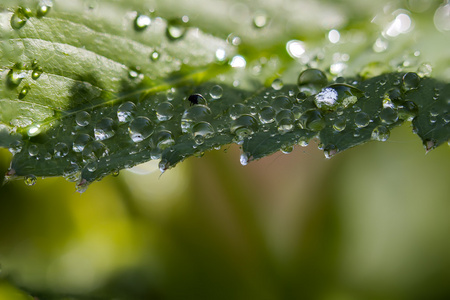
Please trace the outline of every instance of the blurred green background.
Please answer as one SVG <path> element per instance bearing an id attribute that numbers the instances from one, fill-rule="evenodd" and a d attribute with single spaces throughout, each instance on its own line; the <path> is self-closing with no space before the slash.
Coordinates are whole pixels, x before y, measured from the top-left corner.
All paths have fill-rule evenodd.
<path id="1" fill-rule="evenodd" d="M 327 161 L 314 142 L 304 148 L 299 146 L 289 155 L 278 153 L 244 167 L 239 164 L 239 149 L 233 146 L 206 153 L 202 159 L 191 158 L 161 176 L 158 171 L 145 176 L 122 171 L 118 177 L 109 177 L 93 185 L 83 194 L 76 194 L 74 184 L 57 178 L 40 179 L 35 186 L 28 187 L 21 181 L 11 182 L 0 188 L 0 299 L 29 299 L 21 290 L 44 299 L 324 299 L 328 300 L 367 299 L 448 299 L 450 295 L 450 148 L 444 145 L 426 154 L 417 136 L 412 134 L 408 123 L 393 131 L 387 143 L 373 142 L 346 151 Z M 10 157 L 9 152 L 1 150 L 0 172 L 6 171 Z M 71 295 L 75 297 L 52 298 L 45 295 Z"/>

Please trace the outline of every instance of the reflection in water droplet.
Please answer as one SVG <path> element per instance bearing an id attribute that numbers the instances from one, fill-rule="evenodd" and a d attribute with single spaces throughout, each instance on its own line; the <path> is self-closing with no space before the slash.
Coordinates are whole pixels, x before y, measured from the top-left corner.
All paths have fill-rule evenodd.
<path id="1" fill-rule="evenodd" d="M 206 120 L 211 114 L 211 112 L 210 108 L 204 105 L 196 105 L 187 109 L 183 114 L 181 121 L 181 126 L 182 132 L 186 133 L 187 132 L 192 132 L 192 126 L 193 126 L 195 122 L 204 121 L 208 121 Z"/>
<path id="2" fill-rule="evenodd" d="M 189 19 L 187 18 L 179 18 L 170 20 L 169 19 L 166 30 L 166 35 L 169 39 L 173 41 L 177 40 L 181 38 L 186 34 L 187 30 L 187 23 Z"/>
<path id="3" fill-rule="evenodd" d="M 268 17 L 266 13 L 262 11 L 257 11 L 259 12 L 256 12 L 253 18 L 253 25 L 257 28 L 262 28 L 266 26 L 268 22 Z"/>
<path id="4" fill-rule="evenodd" d="M 174 113 L 174 109 L 173 105 L 169 102 L 163 102 L 158 105 L 156 109 L 156 114 L 159 121 L 165 121 L 169 120 L 173 117 Z"/>
<path id="5" fill-rule="evenodd" d="M 127 123 L 131 121 L 134 117 L 136 109 L 136 105 L 132 102 L 129 101 L 125 102 L 118 107 L 117 114 L 118 119 L 120 123 Z"/>
<path id="6" fill-rule="evenodd" d="M 319 131 L 326 127 L 325 126 L 326 124 L 324 119 L 323 116 L 319 110 L 309 110 L 302 114 L 299 120 L 299 125 L 304 129 L 309 129 L 313 131 Z"/>
<path id="7" fill-rule="evenodd" d="M 41 18 L 48 14 L 51 8 L 52 7 L 44 4 L 40 4 L 38 7 L 37 12 L 37 17 L 40 18 Z"/>
<path id="8" fill-rule="evenodd" d="M 151 19 L 149 16 L 141 14 L 138 14 L 135 19 L 134 22 L 134 29 L 139 32 L 145 30 L 151 23 Z"/>
<path id="9" fill-rule="evenodd" d="M 291 109 L 293 105 L 293 104 L 289 98 L 285 96 L 281 95 L 277 97 L 273 100 L 272 106 L 274 110 L 278 111 L 286 109 Z"/>
<path id="10" fill-rule="evenodd" d="M 56 158 L 60 158 L 64 157 L 69 153 L 69 149 L 67 145 L 64 143 L 60 143 L 62 142 L 55 144 L 54 153 L 54 157 Z"/>
<path id="11" fill-rule="evenodd" d="M 219 85 L 214 85 L 210 90 L 210 92 L 209 93 L 212 99 L 217 100 L 221 98 L 223 94 L 223 88 Z"/>
<path id="12" fill-rule="evenodd" d="M 96 140 L 96 141 L 89 142 L 84 148 L 82 152 L 82 156 L 84 161 L 98 160 L 99 159 L 108 155 L 109 155 L 109 149 L 101 142 Z"/>
<path id="13" fill-rule="evenodd" d="M 97 123 L 94 129 L 94 133 L 96 141 L 97 140 L 103 140 L 108 139 L 114 136 L 115 135 L 114 124 L 115 126 L 114 121 L 110 118 L 104 118 L 99 122 Z"/>
<path id="14" fill-rule="evenodd" d="M 383 142 L 387 140 L 390 136 L 390 132 L 388 128 L 386 126 L 380 125 L 376 127 L 375 127 L 372 132 L 371 137 L 372 140 L 382 141 Z"/>
<path id="15" fill-rule="evenodd" d="M 33 144 L 28 147 L 28 152 L 30 156 L 37 156 L 39 153 L 39 147 L 37 145 Z"/>
<path id="16" fill-rule="evenodd" d="M 283 86 L 284 85 L 282 80 L 278 78 L 276 79 L 272 82 L 272 85 L 271 85 L 274 90 L 280 90 Z"/>
<path id="17" fill-rule="evenodd" d="M 417 116 L 418 112 L 418 107 L 414 102 L 410 101 L 406 101 L 403 105 L 399 107 L 398 112 L 398 118 L 402 119 L 403 120 L 411 121 Z"/>
<path id="18" fill-rule="evenodd" d="M 24 26 L 26 24 L 27 20 L 27 16 L 26 16 L 24 11 L 23 8 L 18 8 L 11 17 L 10 24 L 13 29 L 18 30 Z"/>
<path id="19" fill-rule="evenodd" d="M 78 126 L 84 127 L 90 124 L 91 117 L 89 113 L 85 111 L 80 111 L 76 113 L 75 120 Z"/>
<path id="20" fill-rule="evenodd" d="M 271 123 L 275 121 L 275 111 L 272 107 L 268 106 L 264 107 L 263 107 L 259 113 L 259 118 L 262 123 Z"/>
<path id="21" fill-rule="evenodd" d="M 355 119 L 355 123 L 358 128 L 363 128 L 369 125 L 370 121 L 370 118 L 368 114 L 364 112 L 360 112 L 356 114 Z"/>
<path id="22" fill-rule="evenodd" d="M 250 115 L 243 115 L 233 121 L 232 126 L 231 124 L 230 130 L 231 134 L 235 134 L 239 141 L 244 139 L 244 138 L 248 137 L 258 130 L 258 123 L 256 119 Z"/>
<path id="23" fill-rule="evenodd" d="M 416 73 L 412 72 L 407 72 L 403 77 L 403 85 L 406 90 L 415 89 L 417 89 L 419 85 L 420 81 L 420 78 Z"/>
<path id="24" fill-rule="evenodd" d="M 343 131 L 346 127 L 346 119 L 343 117 L 338 117 L 334 120 L 333 125 L 333 129 L 339 132 Z"/>
<path id="25" fill-rule="evenodd" d="M 156 132 L 152 137 L 153 141 L 157 147 L 158 148 L 162 150 L 167 148 L 175 144 L 175 141 L 173 136 L 171 132 L 167 130 L 163 130 Z"/>
<path id="26" fill-rule="evenodd" d="M 327 159 L 329 159 L 338 153 L 338 150 L 336 146 L 332 144 L 329 144 L 323 148 L 324 154 Z"/>
<path id="27" fill-rule="evenodd" d="M 30 91 L 30 87 L 28 86 L 24 86 L 19 93 L 18 97 L 19 99 L 23 99 L 28 93 Z"/>
<path id="28" fill-rule="evenodd" d="M 191 105 L 196 105 L 201 104 L 206 105 L 207 103 L 206 99 L 200 94 L 193 94 L 188 97 L 188 101 L 189 101 Z"/>
<path id="29" fill-rule="evenodd" d="M 146 117 L 140 116 L 131 121 L 130 125 L 129 126 L 129 134 L 131 139 L 136 143 L 141 142 L 146 139 L 152 134 L 154 129 L 152 124 L 150 120 Z"/>
<path id="30" fill-rule="evenodd" d="M 28 175 L 24 177 L 24 183 L 28 186 L 32 186 L 36 184 L 37 180 L 36 176 L 32 175 Z"/>
<path id="31" fill-rule="evenodd" d="M 249 108 L 245 105 L 240 103 L 238 103 L 231 106 L 229 113 L 231 119 L 235 120 L 242 115 L 247 114 L 251 113 L 250 112 Z"/>
<path id="32" fill-rule="evenodd" d="M 22 81 L 24 77 L 25 79 L 26 73 L 24 72 L 16 72 L 15 70 L 11 69 L 8 73 L 6 79 L 6 83 L 8 87 L 9 88 L 11 89 L 16 88 Z"/>
<path id="33" fill-rule="evenodd" d="M 158 53 L 155 49 L 155 51 L 153 51 L 150 55 L 151 60 L 153 61 L 157 61 L 160 57 L 159 51 Z"/>
<path id="34" fill-rule="evenodd" d="M 205 139 L 207 139 L 213 136 L 214 134 L 214 129 L 210 123 L 202 121 L 195 124 L 192 129 L 194 138 L 195 137 L 200 136 L 204 138 Z"/>

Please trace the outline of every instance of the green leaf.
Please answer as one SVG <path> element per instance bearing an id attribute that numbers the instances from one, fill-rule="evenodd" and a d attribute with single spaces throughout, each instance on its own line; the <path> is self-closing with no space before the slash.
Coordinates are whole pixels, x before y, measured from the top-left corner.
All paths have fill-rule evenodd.
<path id="1" fill-rule="evenodd" d="M 169 4 L 161 2 L 156 13 L 148 13 L 148 6 L 139 2 L 127 5 L 125 1 L 99 1 L 95 7 L 86 7 L 83 1 L 68 3 L 60 1 L 44 8 L 34 0 L 18 6 L 15 1 L 8 1 L 0 13 L 0 72 L 0 146 L 9 148 L 14 155 L 8 177 L 25 176 L 27 183 L 33 184 L 36 177 L 63 176 L 77 183 L 81 192 L 91 183 L 108 175 L 152 159 L 160 159 L 160 169 L 164 171 L 191 156 L 200 156 L 206 151 L 231 143 L 241 144 L 243 151 L 241 158 L 243 164 L 281 150 L 288 153 L 297 144 L 305 145 L 313 138 L 318 138 L 327 158 L 353 146 L 372 140 L 385 141 L 389 136 L 390 130 L 406 120 L 413 121 L 414 128 L 428 151 L 450 139 L 449 110 L 450 85 L 443 80 L 428 78 L 427 66 L 410 57 L 398 59 L 401 48 L 408 46 L 409 39 L 400 37 L 396 46 L 386 51 L 377 31 L 370 25 L 361 26 L 368 39 L 361 42 L 352 35 L 362 21 L 350 11 L 330 10 L 335 4 L 320 13 L 325 16 L 347 19 L 335 22 L 342 28 L 339 36 L 329 37 L 332 45 L 323 46 L 323 31 L 314 27 L 320 21 L 312 20 L 301 34 L 292 28 L 300 21 L 290 14 L 287 19 L 289 30 L 282 30 L 282 17 L 268 8 L 269 2 L 261 4 L 266 9 L 249 19 L 246 12 L 235 16 L 215 10 L 210 4 L 200 8 L 197 16 L 178 18 L 193 7 L 185 3 L 168 11 Z M 312 78 L 297 79 L 301 70 L 309 69 Z M 237 12 L 236 3 L 226 2 L 227 10 Z M 422 71 L 422 78 L 410 70 L 411 66 Z M 312 13 L 322 6 L 314 4 L 309 7 Z M 253 21 L 252 29 L 242 25 L 249 20 Z M 215 14 L 220 22 L 211 23 Z M 391 63 L 376 63 L 389 58 Z M 437 75 L 446 73 L 437 67 Z"/>

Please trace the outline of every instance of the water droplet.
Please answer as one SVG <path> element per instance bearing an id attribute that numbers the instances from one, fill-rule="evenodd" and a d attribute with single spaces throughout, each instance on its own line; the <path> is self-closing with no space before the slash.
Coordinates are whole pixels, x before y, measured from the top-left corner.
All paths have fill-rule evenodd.
<path id="1" fill-rule="evenodd" d="M 39 147 L 37 145 L 33 144 L 28 147 L 28 152 L 30 156 L 34 156 L 33 157 L 38 155 L 39 153 Z"/>
<path id="2" fill-rule="evenodd" d="M 232 126 L 231 124 L 230 130 L 231 134 L 235 134 L 237 136 L 238 140 L 242 140 L 247 137 L 248 137 L 258 130 L 258 123 L 256 119 L 250 115 L 243 115 L 233 121 Z"/>
<path id="3" fill-rule="evenodd" d="M 118 107 L 117 114 L 118 119 L 120 123 L 127 123 L 131 121 L 134 117 L 136 109 L 136 105 L 132 102 L 129 101 L 125 102 Z"/>
<path id="4" fill-rule="evenodd" d="M 90 162 L 86 165 L 86 169 L 90 172 L 95 172 L 97 169 L 98 165 L 96 161 L 92 161 Z"/>
<path id="5" fill-rule="evenodd" d="M 339 106 L 340 107 L 346 108 L 356 103 L 358 99 L 364 95 L 362 91 L 352 86 L 347 84 L 337 83 L 338 84 L 333 84 L 321 90 L 321 92 L 315 95 L 314 102 L 319 109 L 335 111 Z"/>
<path id="6" fill-rule="evenodd" d="M 242 115 L 251 113 L 250 112 L 249 109 L 246 105 L 239 103 L 232 105 L 232 107 L 230 109 L 229 114 L 231 119 L 235 120 Z"/>
<path id="7" fill-rule="evenodd" d="M 417 89 L 419 85 L 420 81 L 420 78 L 416 73 L 412 72 L 407 72 L 403 77 L 403 85 L 406 90 L 415 89 Z"/>
<path id="8" fill-rule="evenodd" d="M 280 90 L 284 85 L 282 80 L 278 78 L 276 79 L 272 82 L 272 85 L 271 85 L 274 90 Z"/>
<path id="9" fill-rule="evenodd" d="M 41 130 L 41 126 L 38 124 L 34 124 L 29 127 L 27 131 L 27 135 L 30 137 L 36 136 L 36 135 L 40 134 Z"/>
<path id="10" fill-rule="evenodd" d="M 343 117 L 339 117 L 335 119 L 333 123 L 333 129 L 339 132 L 343 131 L 346 127 L 346 119 Z"/>
<path id="11" fill-rule="evenodd" d="M 135 19 L 134 22 L 134 29 L 139 32 L 140 32 L 146 29 L 151 23 L 151 19 L 149 16 L 141 14 L 138 14 Z"/>
<path id="12" fill-rule="evenodd" d="M 265 27 L 268 23 L 268 17 L 266 13 L 261 11 L 257 11 L 259 12 L 256 12 L 253 18 L 253 25 L 257 28 L 259 29 Z"/>
<path id="13" fill-rule="evenodd" d="M 390 137 L 390 133 L 389 129 L 386 126 L 380 125 L 376 127 L 375 127 L 372 132 L 371 137 L 372 140 L 380 141 L 384 142 L 385 141 Z"/>
<path id="14" fill-rule="evenodd" d="M 170 165 L 170 163 L 165 159 L 161 159 L 161 161 L 159 163 L 159 168 L 161 172 L 162 173 L 163 173 L 167 170 L 169 169 Z"/>
<path id="15" fill-rule="evenodd" d="M 382 109 L 379 116 L 381 121 L 384 123 L 389 125 L 395 123 L 398 119 L 398 114 L 396 110 L 394 108 L 390 107 L 386 107 Z"/>
<path id="16" fill-rule="evenodd" d="M 96 141 L 89 142 L 84 148 L 82 152 L 82 156 L 84 161 L 98 160 L 99 159 L 108 155 L 109 155 L 109 149 L 101 142 L 96 140 Z"/>
<path id="17" fill-rule="evenodd" d="M 305 99 L 306 101 L 307 95 L 303 92 L 299 92 L 296 97 L 297 102 L 300 103 L 304 102 Z"/>
<path id="18" fill-rule="evenodd" d="M 276 112 L 275 111 L 272 107 L 268 106 L 264 107 L 263 107 L 259 113 L 259 118 L 261 122 L 267 124 L 267 123 L 271 123 L 275 121 L 275 116 Z"/>
<path id="19" fill-rule="evenodd" d="M 327 85 L 328 81 L 326 75 L 321 70 L 315 69 L 307 69 L 300 74 L 298 80 L 298 84 L 301 90 L 302 91 L 306 91 L 311 93 L 314 94 Z"/>
<path id="20" fill-rule="evenodd" d="M 84 127 L 90 124 L 91 117 L 89 113 L 85 111 L 80 111 L 76 113 L 75 120 L 78 126 Z"/>
<path id="21" fill-rule="evenodd" d="M 183 114 L 181 121 L 181 126 L 182 132 L 186 133 L 187 132 L 192 132 L 192 127 L 196 122 L 203 121 L 207 121 L 207 118 L 211 115 L 211 111 L 210 108 L 204 105 L 196 105 L 187 109 Z"/>
<path id="22" fill-rule="evenodd" d="M 73 147 L 72 148 L 74 152 L 82 152 L 87 144 L 92 141 L 92 137 L 87 134 L 79 134 L 75 139 L 73 143 Z"/>
<path id="23" fill-rule="evenodd" d="M 196 105 L 201 104 L 206 105 L 207 103 L 206 99 L 200 94 L 193 94 L 188 97 L 188 101 L 189 101 L 191 105 Z"/>
<path id="24" fill-rule="evenodd" d="M 173 136 L 171 132 L 167 130 L 160 130 L 153 135 L 152 138 L 157 147 L 158 148 L 162 150 L 167 148 L 175 144 L 175 141 Z"/>
<path id="25" fill-rule="evenodd" d="M 309 129 L 313 131 L 319 131 L 325 128 L 326 123 L 320 111 L 316 110 L 309 110 L 302 114 L 299 120 L 299 125 L 304 129 Z"/>
<path id="26" fill-rule="evenodd" d="M 110 118 L 103 118 L 102 120 L 97 123 L 94 129 L 94 135 L 96 140 L 103 140 L 108 139 L 114 136 L 115 134 L 115 126 L 114 121 Z"/>
<path id="27" fill-rule="evenodd" d="M 155 51 L 153 51 L 150 55 L 151 60 L 153 61 L 157 61 L 160 57 L 159 51 L 158 53 L 155 49 Z"/>
<path id="28" fill-rule="evenodd" d="M 237 55 L 233 57 L 230 62 L 230 66 L 234 68 L 245 68 L 247 63 L 244 57 L 240 55 Z"/>
<path id="29" fill-rule="evenodd" d="M 12 142 L 11 142 L 9 146 L 9 151 L 14 155 L 21 152 L 24 144 L 25 143 L 21 140 L 16 140 Z"/>
<path id="30" fill-rule="evenodd" d="M 370 118 L 368 114 L 364 112 L 361 112 L 357 113 L 354 120 L 355 120 L 355 123 L 358 128 L 363 128 L 369 125 L 370 121 Z"/>
<path id="31" fill-rule="evenodd" d="M 62 142 L 55 144 L 54 153 L 54 157 L 56 158 L 60 158 L 64 157 L 69 153 L 69 149 L 67 145 L 64 143 L 60 143 Z"/>
<path id="32" fill-rule="evenodd" d="M 24 183 L 28 186 L 32 186 L 36 184 L 37 180 L 36 176 L 32 175 L 28 175 L 24 177 Z"/>
<path id="33" fill-rule="evenodd" d="M 404 96 L 400 89 L 398 88 L 394 88 L 387 91 L 387 92 L 385 96 L 386 99 L 397 105 L 402 104 L 400 103 L 404 102 Z"/>
<path id="34" fill-rule="evenodd" d="M 299 58 L 303 57 L 302 56 L 306 51 L 305 45 L 302 41 L 296 40 L 291 40 L 286 43 L 286 50 L 291 57 L 295 59 Z"/>
<path id="35" fill-rule="evenodd" d="M 291 109 L 293 105 L 293 104 L 289 98 L 285 96 L 282 95 L 275 98 L 272 104 L 273 110 L 274 108 L 277 112 L 278 111 L 286 109 Z"/>
<path id="36" fill-rule="evenodd" d="M 439 7 L 435 12 L 434 17 L 434 22 L 435 26 L 438 30 L 442 32 L 446 32 L 450 31 L 450 3 L 447 2 L 444 6 L 444 4 Z"/>
<path id="37" fill-rule="evenodd" d="M 15 88 L 22 82 L 23 78 L 25 78 L 26 74 L 25 72 L 17 72 L 12 69 L 11 68 L 7 75 L 6 81 L 8 88 L 12 89 Z"/>
<path id="38" fill-rule="evenodd" d="M 40 18 L 41 18 L 48 14 L 51 8 L 51 6 L 43 4 L 41 4 L 38 6 L 37 13 L 37 17 Z"/>
<path id="39" fill-rule="evenodd" d="M 430 77 L 432 72 L 432 68 L 431 64 L 427 63 L 424 63 L 420 65 L 417 72 L 418 75 L 423 78 L 424 77 Z"/>
<path id="40" fill-rule="evenodd" d="M 24 86 L 19 93 L 18 97 L 19 99 L 23 99 L 28 93 L 30 91 L 30 87 L 28 86 Z"/>
<path id="41" fill-rule="evenodd" d="M 36 66 L 32 72 L 31 76 L 33 80 L 37 80 L 42 74 L 43 72 L 43 68 L 39 66 Z"/>
<path id="42" fill-rule="evenodd" d="M 194 137 L 200 136 L 204 138 L 205 139 L 207 139 L 213 136 L 214 134 L 214 129 L 210 123 L 202 121 L 195 124 L 192 129 Z"/>
<path id="43" fill-rule="evenodd" d="M 219 85 L 214 85 L 211 89 L 209 93 L 212 99 L 216 100 L 220 99 L 223 95 L 223 88 Z"/>
<path id="44" fill-rule="evenodd" d="M 79 167 L 77 164 L 73 163 L 71 163 L 68 167 L 64 169 L 63 173 L 63 177 L 68 181 L 70 182 L 74 182 L 78 180 L 79 178 Z"/>
<path id="45" fill-rule="evenodd" d="M 25 9 L 21 7 L 17 9 L 12 16 L 10 22 L 11 27 L 16 30 L 18 30 L 23 27 L 26 23 L 28 18 L 31 16 L 31 12 L 29 9 Z"/>
<path id="46" fill-rule="evenodd" d="M 131 121 L 130 125 L 129 126 L 129 134 L 131 139 L 136 143 L 141 142 L 149 137 L 153 132 L 154 128 L 150 120 L 146 117 L 140 116 Z"/>
<path id="47" fill-rule="evenodd" d="M 166 34 L 169 39 L 173 41 L 177 40 L 181 38 L 186 34 L 187 30 L 187 23 L 188 19 L 178 18 L 177 19 L 173 19 L 168 21 L 167 27 L 166 30 Z"/>
<path id="48" fill-rule="evenodd" d="M 338 153 L 338 150 L 336 146 L 332 144 L 329 144 L 323 148 L 324 154 L 327 159 L 329 159 Z"/>
<path id="49" fill-rule="evenodd" d="M 333 29 L 328 32 L 328 38 L 331 43 L 335 44 L 339 42 L 340 38 L 340 34 L 338 30 L 334 29 Z"/>
<path id="50" fill-rule="evenodd" d="M 292 145 L 282 145 L 280 149 L 283 154 L 289 154 L 294 150 L 294 146 Z"/>
<path id="51" fill-rule="evenodd" d="M 145 77 L 144 76 L 141 71 L 141 68 L 139 67 L 133 67 L 129 69 L 129 74 L 128 74 L 130 79 L 137 80 L 135 79 L 141 80 Z"/>
<path id="52" fill-rule="evenodd" d="M 174 109 L 173 105 L 169 102 L 163 102 L 158 105 L 156 109 L 156 114 L 159 121 L 167 121 L 171 119 L 173 117 L 174 113 Z"/>

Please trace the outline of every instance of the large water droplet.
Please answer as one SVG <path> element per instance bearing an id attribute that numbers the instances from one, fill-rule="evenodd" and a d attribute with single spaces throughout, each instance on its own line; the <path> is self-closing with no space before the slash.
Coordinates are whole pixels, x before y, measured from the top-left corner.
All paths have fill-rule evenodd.
<path id="1" fill-rule="evenodd" d="M 212 99 L 217 100 L 221 98 L 223 94 L 223 88 L 219 85 L 215 85 L 211 88 L 210 93 L 210 95 Z"/>
<path id="2" fill-rule="evenodd" d="M 28 186 L 32 186 L 36 184 L 37 180 L 36 176 L 32 175 L 28 175 L 24 177 L 24 183 Z"/>
<path id="3" fill-rule="evenodd" d="M 195 137 L 200 136 L 204 138 L 205 139 L 212 137 L 214 134 L 214 129 L 210 123 L 202 121 L 195 124 L 192 129 L 194 138 Z"/>
<path id="4" fill-rule="evenodd" d="M 86 161 L 97 160 L 108 155 L 109 155 L 109 149 L 101 142 L 96 140 L 96 141 L 89 142 L 84 148 L 82 152 L 83 160 Z"/>
<path id="5" fill-rule="evenodd" d="M 120 123 L 127 123 L 131 121 L 134 117 L 134 116 L 136 109 L 136 105 L 132 102 L 128 101 L 126 102 L 125 102 L 118 107 L 117 114 L 118 119 Z"/>
<path id="6" fill-rule="evenodd" d="M 175 141 L 173 135 L 170 131 L 166 130 L 162 130 L 155 133 L 152 138 L 154 142 L 157 147 L 158 148 L 162 150 L 167 148 L 175 144 Z"/>
<path id="7" fill-rule="evenodd" d="M 355 87 L 347 84 L 337 83 L 338 84 L 333 84 L 321 90 L 321 92 L 315 95 L 314 101 L 317 107 L 320 109 L 333 111 L 340 107 L 346 108 L 356 103 L 359 97 L 363 96 L 363 92 Z"/>
<path id="8" fill-rule="evenodd" d="M 310 94 L 314 94 L 327 85 L 328 81 L 326 75 L 321 70 L 315 69 L 307 69 L 300 74 L 298 80 L 298 84 L 300 88 L 301 91 L 306 91 L 312 93 Z"/>
<path id="9" fill-rule="evenodd" d="M 363 128 L 369 125 L 370 121 L 370 118 L 368 114 L 364 112 L 361 112 L 357 113 L 354 120 L 355 120 L 355 123 L 358 128 Z"/>
<path id="10" fill-rule="evenodd" d="M 129 126 L 129 134 L 131 139 L 136 143 L 141 142 L 149 137 L 153 132 L 154 128 L 150 120 L 146 117 L 141 116 L 136 118 L 132 121 L 131 122 Z"/>
<path id="11" fill-rule="evenodd" d="M 372 132 L 371 137 L 372 140 L 383 141 L 383 142 L 387 140 L 390 136 L 390 132 L 388 128 L 386 126 L 380 125 L 376 127 L 375 127 Z"/>
<path id="12" fill-rule="evenodd" d="M 158 105 L 156 109 L 156 114 L 159 121 L 165 121 L 169 120 L 173 117 L 174 113 L 174 109 L 173 105 L 169 102 L 163 102 Z"/>
<path id="13" fill-rule="evenodd" d="M 274 109 L 277 111 L 288 109 L 291 109 L 293 105 L 292 101 L 287 97 L 282 95 L 275 98 L 272 104 L 273 109 Z"/>
<path id="14" fill-rule="evenodd" d="M 8 87 L 9 88 L 11 89 L 16 88 L 22 81 L 24 77 L 25 79 L 26 73 L 24 72 L 19 72 L 12 69 L 8 72 L 6 79 L 6 83 Z"/>
<path id="15" fill-rule="evenodd" d="M 135 19 L 134 22 L 134 29 L 139 32 L 145 30 L 151 23 L 151 19 L 149 16 L 142 14 L 138 14 Z"/>
<path id="16" fill-rule="evenodd" d="M 186 17 L 182 17 L 184 18 L 180 18 L 169 20 L 167 26 L 166 30 L 166 34 L 169 39 L 173 41 L 177 40 L 181 38 L 186 34 L 187 30 L 187 23 L 189 19 Z"/>
<path id="17" fill-rule="evenodd" d="M 238 103 L 231 106 L 229 113 L 231 119 L 235 120 L 242 115 L 247 114 L 251 113 L 250 112 L 249 108 L 245 105 L 241 103 Z"/>
<path id="18" fill-rule="evenodd" d="M 294 127 L 293 120 L 293 115 L 291 111 L 289 110 L 280 110 L 282 111 L 278 112 L 275 118 L 277 122 L 277 128 L 280 133 L 284 133 L 292 131 Z"/>
<path id="19" fill-rule="evenodd" d="M 250 115 L 243 115 L 233 121 L 230 130 L 231 133 L 236 135 L 238 139 L 238 140 L 242 140 L 247 137 L 248 137 L 258 130 L 258 123 L 256 119 Z"/>
<path id="20" fill-rule="evenodd" d="M 381 121 L 384 123 L 389 125 L 395 123 L 398 119 L 398 115 L 397 110 L 391 107 L 386 107 L 382 109 L 379 116 Z"/>
<path id="21" fill-rule="evenodd" d="M 110 118 L 104 118 L 99 122 L 97 123 L 94 129 L 94 135 L 96 140 L 103 140 L 108 139 L 114 136 L 115 134 L 115 126 L 114 121 Z"/>
<path id="22" fill-rule="evenodd" d="M 67 145 L 64 143 L 60 143 L 62 142 L 58 143 L 57 143 L 54 148 L 54 157 L 56 158 L 60 158 L 64 157 L 69 153 L 69 149 Z"/>
<path id="23" fill-rule="evenodd" d="M 302 114 L 299 120 L 299 125 L 304 129 L 308 129 L 314 131 L 319 131 L 325 128 L 326 123 L 323 117 L 323 116 L 319 110 L 309 110 Z"/>
<path id="24" fill-rule="evenodd" d="M 400 103 L 404 102 L 404 96 L 400 89 L 398 88 L 393 88 L 388 91 L 387 92 L 385 96 L 386 99 L 397 105 L 402 104 Z"/>
<path id="25" fill-rule="evenodd" d="M 275 116 L 276 112 L 275 111 L 272 107 L 268 106 L 264 107 L 263 107 L 259 113 L 259 118 L 262 123 L 271 123 L 275 121 Z"/>
<path id="26" fill-rule="evenodd" d="M 91 117 L 89 113 L 85 111 L 80 111 L 76 113 L 75 120 L 78 126 L 84 127 L 90 124 Z"/>
<path id="27" fill-rule="evenodd" d="M 28 13 L 29 9 L 25 9 L 21 7 L 17 9 L 12 16 L 10 22 L 11 27 L 16 30 L 18 30 L 24 26 L 26 24 L 27 20 L 31 15 L 31 10 L 29 16 Z"/>
<path id="28" fill-rule="evenodd" d="M 207 118 L 211 115 L 211 111 L 210 108 L 204 105 L 196 105 L 187 109 L 183 114 L 181 121 L 181 126 L 182 132 L 186 133 L 187 132 L 192 132 L 192 127 L 196 122 L 203 121 L 207 121 Z"/>
<path id="29" fill-rule="evenodd" d="M 419 85 L 420 81 L 420 78 L 416 73 L 412 72 L 407 72 L 403 77 L 403 85 L 406 90 L 415 89 L 417 89 Z"/>
<path id="30" fill-rule="evenodd" d="M 92 137 L 87 134 L 81 134 L 77 136 L 76 137 L 73 143 L 73 147 L 72 148 L 74 152 L 82 152 L 87 144 L 92 141 Z"/>
<path id="31" fill-rule="evenodd" d="M 271 85 L 274 90 L 280 90 L 284 85 L 283 81 L 280 79 L 279 78 L 275 79 L 272 83 L 272 85 Z"/>

